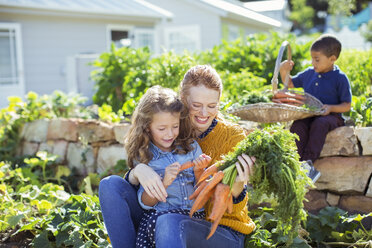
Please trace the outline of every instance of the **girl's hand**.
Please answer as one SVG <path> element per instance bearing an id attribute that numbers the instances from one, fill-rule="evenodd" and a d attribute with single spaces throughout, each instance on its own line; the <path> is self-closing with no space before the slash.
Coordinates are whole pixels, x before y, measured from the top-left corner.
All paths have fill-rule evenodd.
<path id="1" fill-rule="evenodd" d="M 169 185 L 171 185 L 174 180 L 177 176 L 179 171 L 180 165 L 181 167 L 180 163 L 176 162 L 166 167 L 164 176 L 163 180 L 163 184 L 166 189 Z"/>
<path id="2" fill-rule="evenodd" d="M 193 161 L 194 165 L 194 173 L 196 181 L 197 182 L 198 182 L 200 177 L 204 171 L 204 169 L 208 167 L 208 166 L 211 161 L 211 157 L 205 154 L 201 154 L 200 156 Z"/>
<path id="3" fill-rule="evenodd" d="M 242 155 L 238 157 L 239 162 L 236 162 L 236 166 L 238 174 L 237 175 L 235 182 L 232 187 L 232 193 L 234 197 L 238 197 L 239 195 L 242 191 L 244 187 L 248 182 L 250 177 L 253 173 L 253 170 L 255 159 L 254 157 L 250 157 L 246 154 L 242 154 Z"/>
<path id="4" fill-rule="evenodd" d="M 132 171 L 131 173 L 135 179 L 136 180 L 141 184 L 146 192 L 150 197 L 155 198 L 159 201 L 165 202 L 167 197 L 167 193 L 160 176 L 150 167 L 145 164 L 140 164 L 136 165 L 136 166 Z"/>

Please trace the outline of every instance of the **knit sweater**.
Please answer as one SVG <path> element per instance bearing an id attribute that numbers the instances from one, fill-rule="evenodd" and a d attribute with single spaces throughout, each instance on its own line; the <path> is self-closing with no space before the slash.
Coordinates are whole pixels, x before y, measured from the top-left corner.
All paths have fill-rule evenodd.
<path id="1" fill-rule="evenodd" d="M 221 159 L 223 154 L 224 155 L 231 151 L 241 140 L 245 138 L 245 134 L 243 129 L 239 125 L 230 123 L 224 120 L 219 119 L 217 125 L 213 129 L 207 136 L 203 138 L 198 140 L 198 142 L 203 152 L 208 155 L 212 158 L 210 165 Z M 255 228 L 255 224 L 248 215 L 248 210 L 247 206 L 248 200 L 248 194 L 246 194 L 243 200 L 238 203 L 233 205 L 233 211 L 231 214 L 225 213 L 222 218 L 219 224 L 227 226 L 231 228 L 244 234 L 248 234 L 252 232 Z M 212 208 L 212 204 L 208 203 L 205 207 L 206 213 L 206 217 L 210 215 Z"/>

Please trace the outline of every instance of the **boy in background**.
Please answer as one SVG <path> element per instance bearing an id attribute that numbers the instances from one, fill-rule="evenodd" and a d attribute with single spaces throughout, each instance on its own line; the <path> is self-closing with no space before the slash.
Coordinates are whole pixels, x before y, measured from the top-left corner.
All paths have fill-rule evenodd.
<path id="1" fill-rule="evenodd" d="M 319 157 L 326 139 L 327 133 L 336 128 L 345 125 L 344 120 L 341 114 L 350 110 L 352 97 L 350 85 L 348 78 L 335 63 L 339 56 L 341 51 L 341 43 L 337 38 L 331 35 L 325 34 L 319 37 L 312 45 L 310 50 L 312 59 L 312 66 L 290 78 L 288 83 L 288 87 L 302 87 L 306 93 L 311 94 L 322 102 L 324 113 L 320 116 L 316 116 L 294 121 L 290 129 L 291 133 L 295 133 L 300 137 L 296 142 L 301 161 L 306 161 L 310 166 L 310 176 L 314 182 L 319 178 L 320 172 L 316 171 L 312 164 Z M 285 61 L 281 63 L 280 74 L 283 81 L 286 75 L 293 69 L 294 61 Z"/>

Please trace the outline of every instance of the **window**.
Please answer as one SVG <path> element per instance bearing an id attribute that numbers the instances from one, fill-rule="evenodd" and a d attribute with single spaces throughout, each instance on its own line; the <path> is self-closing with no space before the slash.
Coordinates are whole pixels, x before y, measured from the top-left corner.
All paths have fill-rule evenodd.
<path id="1" fill-rule="evenodd" d="M 193 52 L 201 49 L 200 40 L 200 27 L 196 25 L 191 26 L 181 26 L 166 28 L 164 34 L 165 32 L 165 45 L 168 50 L 173 50 L 177 53 L 181 53 L 185 50 L 188 50 L 189 52 Z"/>
<path id="2" fill-rule="evenodd" d="M 136 28 L 134 32 L 135 33 L 134 38 L 134 46 L 135 48 L 144 47 L 146 46 L 149 47 L 150 51 L 155 51 L 155 33 L 153 29 L 147 28 Z"/>
<path id="3" fill-rule="evenodd" d="M 120 48 L 121 47 L 131 47 L 133 41 L 132 28 L 131 26 L 119 25 L 108 25 L 107 28 L 107 46 L 109 50 L 111 46 L 111 43 L 114 43 L 116 47 Z"/>
<path id="4" fill-rule="evenodd" d="M 7 100 L 9 96 L 18 96 L 23 97 L 24 93 L 24 86 L 23 63 L 22 47 L 21 43 L 22 39 L 21 34 L 21 25 L 17 23 L 0 23 L 0 108 L 4 107 L 8 105 L 8 100 Z"/>
<path id="5" fill-rule="evenodd" d="M 19 84 L 20 72 L 21 63 L 20 50 L 20 46 L 18 41 L 20 34 L 20 26 L 17 24 L 10 24 L 0 23 L 0 85 L 12 85 Z"/>

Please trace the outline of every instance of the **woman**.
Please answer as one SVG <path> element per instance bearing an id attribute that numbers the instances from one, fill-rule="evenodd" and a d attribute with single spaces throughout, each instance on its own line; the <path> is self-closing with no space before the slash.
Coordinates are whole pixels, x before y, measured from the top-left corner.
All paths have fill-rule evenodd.
<path id="1" fill-rule="evenodd" d="M 204 220 L 197 220 L 178 214 L 166 214 L 159 217 L 156 226 L 156 230 L 162 230 L 156 236 L 156 247 L 243 247 L 245 234 L 252 232 L 255 227 L 253 221 L 248 217 L 247 204 L 248 198 L 245 187 L 252 169 L 254 160 L 245 154 L 238 158 L 241 166 L 237 166 L 238 172 L 237 179 L 232 189 L 234 200 L 234 210 L 232 214 L 225 214 L 220 223 L 214 235 L 208 241 L 206 238 L 210 229 L 211 223 Z M 193 125 L 197 129 L 198 142 L 203 152 L 212 158 L 212 164 L 228 152 L 240 141 L 245 137 L 243 129 L 237 125 L 229 123 L 218 117 L 219 103 L 222 91 L 222 82 L 216 71 L 209 66 L 199 65 L 190 69 L 185 75 L 180 88 L 181 99 L 189 110 L 189 117 Z M 121 247 L 134 247 L 138 225 L 143 214 L 135 194 L 139 183 L 149 195 L 165 202 L 167 195 L 160 177 L 150 168 L 144 164 L 139 164 L 127 174 L 125 180 L 117 176 L 111 176 L 100 181 L 99 196 L 105 224 L 114 248 Z M 206 206 L 207 216 L 212 206 Z"/>

